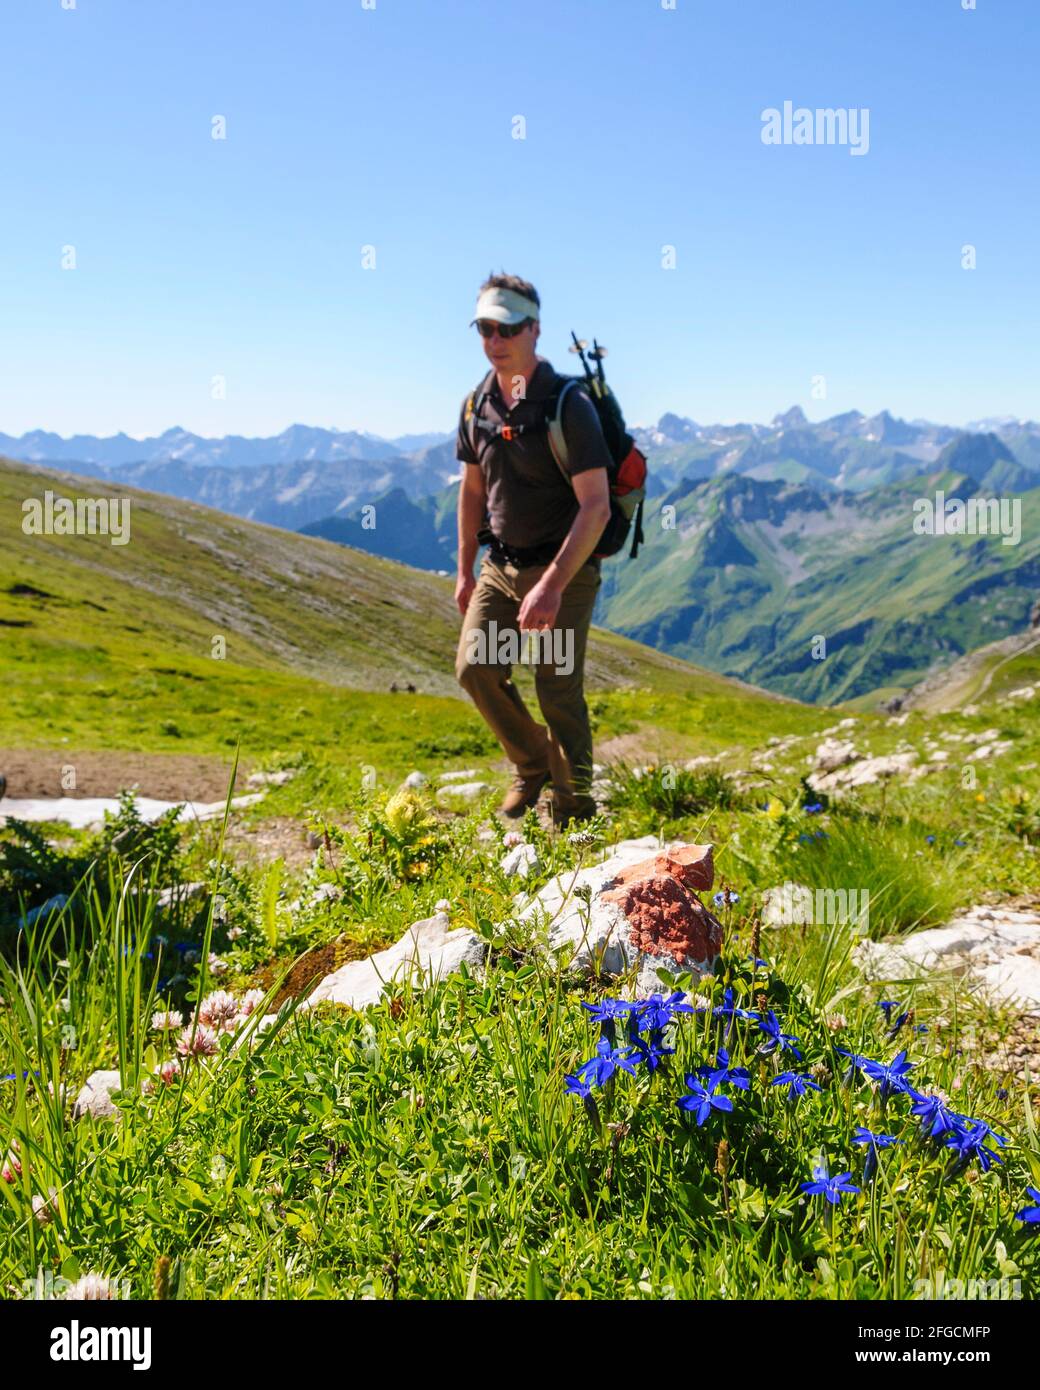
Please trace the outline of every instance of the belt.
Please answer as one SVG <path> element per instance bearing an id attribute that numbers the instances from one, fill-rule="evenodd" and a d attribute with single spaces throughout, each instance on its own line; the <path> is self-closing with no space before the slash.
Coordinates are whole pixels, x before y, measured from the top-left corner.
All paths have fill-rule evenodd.
<path id="1" fill-rule="evenodd" d="M 478 541 L 488 544 L 490 552 L 494 558 L 518 568 L 522 568 L 540 565 L 548 565 L 555 557 L 563 540 L 536 547 L 510 547 L 488 530 L 478 533 Z"/>

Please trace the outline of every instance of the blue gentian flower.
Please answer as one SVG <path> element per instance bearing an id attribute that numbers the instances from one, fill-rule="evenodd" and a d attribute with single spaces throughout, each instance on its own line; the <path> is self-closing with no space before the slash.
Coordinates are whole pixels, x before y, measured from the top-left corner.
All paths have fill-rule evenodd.
<path id="1" fill-rule="evenodd" d="M 948 1132 L 956 1132 L 961 1128 L 960 1117 L 948 1107 L 947 1103 L 937 1096 L 921 1094 L 908 1087 L 907 1092 L 912 1098 L 911 1113 L 921 1120 L 922 1128 L 927 1130 L 929 1137 L 935 1137 Z"/>
<path id="2" fill-rule="evenodd" d="M 996 1093 L 997 1100 L 1005 1101 L 1008 1099 L 1009 1093 L 1007 1089 L 1003 1087 L 998 1087 Z"/>
<path id="3" fill-rule="evenodd" d="M 597 1055 L 579 1066 L 575 1073 L 591 1085 L 604 1086 L 618 1070 L 623 1070 L 634 1076 L 636 1067 L 631 1060 L 633 1053 L 623 1053 L 605 1037 L 601 1037 L 597 1046 Z"/>
<path id="4" fill-rule="evenodd" d="M 714 1007 L 711 1011 L 715 1017 L 753 1019 L 757 1017 L 753 1012 L 733 1004 L 733 987 L 727 987 L 723 996 L 723 1003 Z"/>
<path id="5" fill-rule="evenodd" d="M 819 802 L 804 805 L 803 809 L 806 814 L 816 814 L 824 810 L 823 804 Z"/>
<path id="6" fill-rule="evenodd" d="M 884 1134 L 875 1134 L 865 1127 L 858 1127 L 853 1138 L 854 1143 L 868 1145 L 865 1157 L 862 1181 L 865 1186 L 872 1182 L 878 1167 L 878 1153 L 880 1149 L 888 1147 L 900 1142 L 895 1136 Z"/>
<path id="7" fill-rule="evenodd" d="M 849 1051 L 840 1047 L 836 1047 L 836 1051 L 841 1055 L 849 1059 L 849 1064 L 843 1076 L 844 1084 L 852 1085 L 863 1069 L 864 1063 L 868 1060 L 864 1056 Z"/>
<path id="8" fill-rule="evenodd" d="M 732 1085 L 744 1090 L 748 1090 L 750 1083 L 749 1071 L 742 1067 L 731 1067 L 729 1055 L 726 1049 L 719 1049 L 715 1065 L 704 1064 L 696 1068 L 697 1074 L 705 1078 L 708 1089 L 713 1090 L 724 1084 Z"/>
<path id="9" fill-rule="evenodd" d="M 720 907 L 735 904 L 741 900 L 738 893 L 728 889 L 717 891 L 713 896 L 713 902 L 715 906 Z"/>
<path id="10" fill-rule="evenodd" d="M 760 1029 L 766 1036 L 767 1041 L 759 1045 L 758 1052 L 766 1056 L 777 1050 L 789 1050 L 799 1061 L 803 1060 L 802 1053 L 793 1045 L 799 1041 L 797 1036 L 783 1033 L 774 1011 L 769 1010 L 765 1016 L 755 1015 Z"/>
<path id="11" fill-rule="evenodd" d="M 822 1195 L 830 1204 L 837 1205 L 843 1193 L 860 1193 L 860 1188 L 848 1182 L 852 1172 L 845 1172 L 829 1178 L 825 1169 L 816 1166 L 813 1170 L 813 1181 L 800 1183 L 800 1189 L 810 1195 Z"/>
<path id="12" fill-rule="evenodd" d="M 732 1102 L 728 1097 L 716 1094 L 714 1089 L 701 1084 L 694 1075 L 687 1075 L 686 1082 L 690 1094 L 679 1099 L 676 1103 L 682 1110 L 692 1113 L 698 1126 L 702 1126 L 713 1110 L 729 1112 L 734 1108 Z"/>
<path id="13" fill-rule="evenodd" d="M 773 1086 L 782 1085 L 788 1086 L 788 1099 L 792 1100 L 803 1097 L 810 1089 L 820 1091 L 821 1087 L 807 1075 L 791 1071 L 785 1071 L 774 1077 L 770 1084 Z"/>
<path id="14" fill-rule="evenodd" d="M 879 1148 L 886 1148 L 901 1142 L 896 1136 L 882 1133 L 874 1133 L 867 1128 L 860 1126 L 854 1131 L 853 1142 L 859 1144 L 871 1144 Z"/>
<path id="15" fill-rule="evenodd" d="M 951 1174 L 962 1172 L 972 1157 L 977 1158 L 983 1173 L 988 1172 L 993 1162 L 1004 1163 L 998 1153 L 985 1147 L 985 1141 L 992 1136 L 992 1132 L 984 1122 L 977 1122 L 973 1128 L 963 1128 L 947 1135 L 945 1140 L 946 1146 L 954 1150 L 958 1156 L 951 1169 Z"/>
<path id="16" fill-rule="evenodd" d="M 907 1091 L 909 1083 L 905 1079 L 906 1075 L 915 1065 L 906 1061 L 906 1053 L 904 1049 L 888 1065 L 869 1059 L 862 1059 L 862 1069 L 869 1078 L 880 1083 L 880 1098 L 884 1101 L 893 1093 Z"/>
<path id="17" fill-rule="evenodd" d="M 574 1095 L 583 1100 L 590 1095 L 592 1087 L 590 1083 L 583 1080 L 579 1074 L 566 1074 L 565 1079 L 565 1093 Z"/>
<path id="18" fill-rule="evenodd" d="M 663 1030 L 654 1030 L 646 1041 L 638 1037 L 633 1039 L 634 1045 L 639 1061 L 646 1063 L 651 1073 L 655 1071 L 665 1056 L 674 1054 L 676 1049 L 663 1046 Z"/>
<path id="19" fill-rule="evenodd" d="M 1035 1205 L 1023 1209 L 1015 1214 L 1015 1219 L 1030 1224 L 1040 1224 L 1040 1190 L 1032 1187 L 1026 1187 L 1026 1193 L 1032 1199 Z"/>
<path id="20" fill-rule="evenodd" d="M 769 966 L 768 961 L 753 955 L 751 955 L 747 958 L 749 962 L 751 962 L 756 969 L 763 968 L 768 970 Z"/>
<path id="21" fill-rule="evenodd" d="M 621 1018 L 627 1017 L 634 1007 L 631 1001 L 606 998 L 595 1003 L 582 1002 L 582 1006 L 590 1015 L 590 1021 L 603 1023 Z"/>
<path id="22" fill-rule="evenodd" d="M 925 837 L 926 843 L 930 844 L 934 843 L 936 838 L 934 834 L 930 834 Z"/>
<path id="23" fill-rule="evenodd" d="M 666 999 L 658 992 L 633 1007 L 633 1018 L 637 1019 L 639 1032 L 645 1029 L 653 1031 L 663 1031 L 678 1013 L 695 1013 L 694 1006 L 682 1002 L 686 997 L 685 991 L 675 991 Z"/>

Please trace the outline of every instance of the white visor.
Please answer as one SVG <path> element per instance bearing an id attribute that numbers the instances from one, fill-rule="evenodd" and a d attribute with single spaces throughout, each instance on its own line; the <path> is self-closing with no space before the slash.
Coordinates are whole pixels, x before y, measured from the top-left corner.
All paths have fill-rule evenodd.
<path id="1" fill-rule="evenodd" d="M 471 324 L 480 319 L 487 319 L 502 324 L 515 325 L 529 318 L 537 321 L 539 317 L 539 306 L 533 301 L 510 289 L 504 288 L 492 288 L 482 292 L 478 300 L 475 317 Z"/>

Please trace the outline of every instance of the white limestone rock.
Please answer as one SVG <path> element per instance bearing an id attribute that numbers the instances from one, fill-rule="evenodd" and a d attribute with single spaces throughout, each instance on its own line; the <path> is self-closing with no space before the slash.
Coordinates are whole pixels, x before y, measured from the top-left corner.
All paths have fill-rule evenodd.
<path id="1" fill-rule="evenodd" d="M 872 979 L 903 978 L 931 971 L 945 971 L 964 978 L 965 983 L 997 1001 L 1040 1015 L 1040 914 L 1035 910 L 1005 908 L 998 906 L 978 906 L 956 917 L 944 927 L 917 932 L 900 942 L 861 942 L 854 954 L 865 974 Z"/>
<path id="2" fill-rule="evenodd" d="M 490 784 L 480 781 L 471 782 L 454 782 L 437 788 L 438 799 L 450 796 L 457 797 L 469 801 L 477 800 L 492 790 Z"/>
<path id="3" fill-rule="evenodd" d="M 827 738 L 820 743 L 809 759 L 818 773 L 828 773 L 853 761 L 857 755 L 855 747 L 851 741 L 834 738 Z"/>
<path id="4" fill-rule="evenodd" d="M 677 961 L 671 954 L 654 954 L 639 949 L 632 941 L 631 926 L 618 902 L 604 899 L 602 895 L 616 888 L 619 873 L 656 856 L 691 848 L 680 841 L 663 846 L 655 836 L 651 835 L 620 842 L 597 864 L 558 875 L 532 896 L 521 892 L 516 898 L 518 920 L 547 928 L 547 950 L 552 954 L 571 951 L 568 969 L 577 973 L 616 976 L 637 968 L 636 994 L 652 993 L 662 987 L 657 971 L 663 967 L 673 974 L 686 970 L 698 975 L 710 973 L 717 951 L 706 946 L 702 955 Z M 693 893 L 707 937 L 714 931 L 721 944 L 721 927 Z M 705 885 L 711 887 L 711 846 L 707 846 Z M 587 903 L 578 891 L 588 889 L 589 898 Z"/>
<path id="5" fill-rule="evenodd" d="M 447 913 L 440 912 L 429 918 L 414 922 L 394 945 L 363 960 L 351 962 L 325 977 L 301 1007 L 308 1010 L 324 1000 L 359 1010 L 379 1001 L 388 984 L 409 981 L 416 987 L 436 982 L 457 971 L 463 963 L 475 969 L 482 967 L 486 952 L 486 943 L 475 933 L 466 929 L 451 930 Z"/>
<path id="6" fill-rule="evenodd" d="M 500 868 L 504 874 L 524 879 L 532 872 L 536 871 L 541 866 L 536 846 L 522 840 L 510 849 L 500 862 Z"/>

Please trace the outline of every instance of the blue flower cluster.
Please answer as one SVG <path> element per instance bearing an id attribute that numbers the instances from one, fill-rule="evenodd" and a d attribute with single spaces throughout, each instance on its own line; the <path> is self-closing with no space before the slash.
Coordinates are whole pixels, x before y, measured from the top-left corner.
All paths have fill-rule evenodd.
<path id="1" fill-rule="evenodd" d="M 592 1090 L 609 1086 L 619 1070 L 634 1076 L 642 1063 L 652 1074 L 675 1049 L 665 1045 L 665 1030 L 680 1014 L 709 1012 L 722 1027 L 726 1044 L 737 1018 L 755 1024 L 760 1036 L 755 1051 L 760 1056 L 788 1053 L 802 1063 L 797 1036 L 785 1033 L 774 1010 L 749 1010 L 735 1003 L 733 987 L 726 987 L 721 1004 L 695 1007 L 687 1002 L 684 990 L 634 1001 L 609 998 L 581 1005 L 602 1030 L 595 1054 L 565 1077 L 566 1092 L 583 1100 L 598 1130 L 601 1125 Z M 942 1097 L 917 1090 L 908 1078 L 915 1067 L 903 1049 L 887 1063 L 839 1047 L 835 1050 L 849 1061 L 842 1080 L 849 1086 L 875 1082 L 882 1112 L 890 1097 L 904 1095 L 911 1101 L 911 1114 L 920 1122 L 919 1135 L 922 1142 L 936 1141 L 951 1150 L 950 1178 L 961 1173 L 974 1158 L 983 1172 L 1004 1161 L 997 1150 L 1009 1142 L 984 1121 L 953 1111 Z M 733 1112 L 733 1098 L 724 1092 L 750 1090 L 749 1070 L 732 1064 L 728 1048 L 720 1045 L 714 1062 L 702 1064 L 685 1077 L 687 1092 L 675 1104 L 700 1127 L 715 1114 Z M 863 1190 L 850 1182 L 851 1171 L 829 1177 L 825 1165 L 816 1164 L 811 1181 L 799 1184 L 805 1194 L 822 1196 L 832 1207 L 845 1195 Z M 880 1151 L 905 1141 L 894 1135 L 859 1126 L 852 1141 L 866 1149 L 862 1183 L 869 1186 L 877 1171 Z M 786 1088 L 788 1102 L 795 1103 L 821 1087 L 809 1073 L 788 1069 L 775 1074 L 769 1085 Z M 891 999 L 878 1001 L 887 1025 L 886 1038 L 892 1040 L 912 1018 L 912 1012 Z M 1026 1188 L 1035 1205 L 1017 1212 L 1017 1220 L 1040 1225 L 1040 1190 Z M 625 1044 L 618 1045 L 617 1022 L 625 1023 Z"/>

